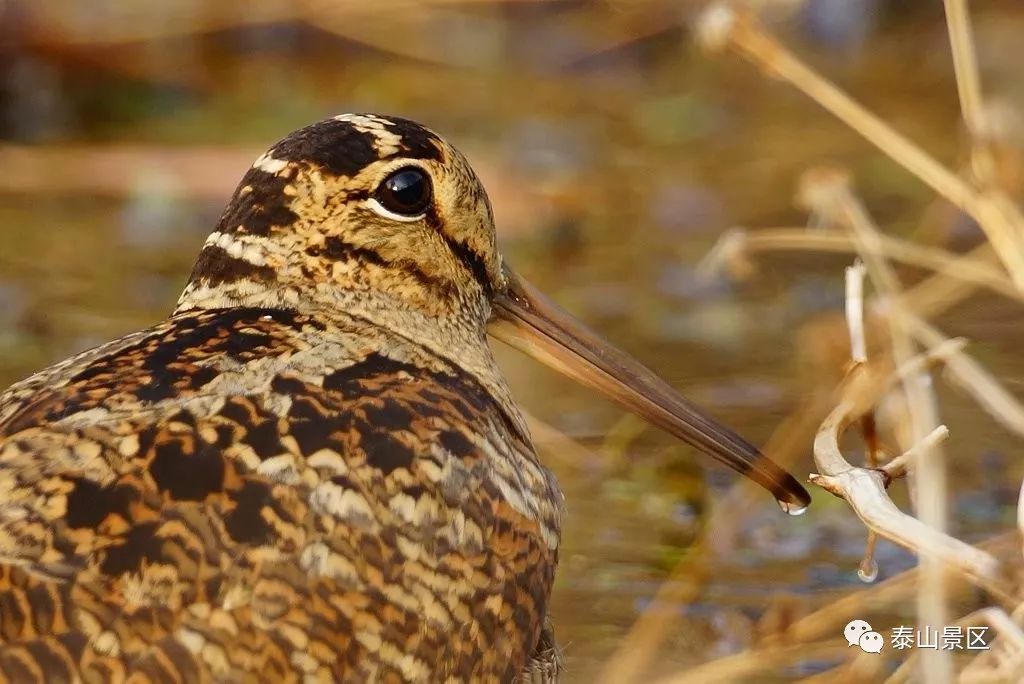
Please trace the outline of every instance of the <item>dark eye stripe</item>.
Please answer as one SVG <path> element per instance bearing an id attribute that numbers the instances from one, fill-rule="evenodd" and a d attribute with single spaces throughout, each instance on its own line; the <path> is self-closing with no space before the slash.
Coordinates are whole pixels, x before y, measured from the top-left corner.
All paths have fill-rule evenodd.
<path id="1" fill-rule="evenodd" d="M 492 298 L 493 294 L 493 289 L 482 257 L 464 243 L 458 242 L 446 236 L 443 236 L 447 245 L 461 262 L 468 269 L 475 279 L 482 287 L 488 299 Z"/>
<path id="2" fill-rule="evenodd" d="M 486 268 L 484 257 L 463 242 L 458 241 L 446 234 L 442 227 L 440 219 L 433 210 L 427 212 L 426 224 L 439 235 L 458 260 L 469 272 L 475 280 L 479 283 L 488 299 L 493 297 L 493 287 Z"/>

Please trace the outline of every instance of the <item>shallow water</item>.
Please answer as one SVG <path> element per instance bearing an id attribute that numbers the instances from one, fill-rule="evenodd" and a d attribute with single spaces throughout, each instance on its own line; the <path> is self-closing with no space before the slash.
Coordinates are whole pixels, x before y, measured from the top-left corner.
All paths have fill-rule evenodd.
<path id="1" fill-rule="evenodd" d="M 3 74 L 4 140 L 54 151 L 130 149 L 128 155 L 80 176 L 66 162 L 47 162 L 39 179 L 0 182 L 0 386 L 78 350 L 155 322 L 171 308 L 199 246 L 249 159 L 288 130 L 338 111 L 394 112 L 428 123 L 468 153 L 491 192 L 505 254 L 519 271 L 600 332 L 647 363 L 706 409 L 759 444 L 815 390 L 835 382 L 844 359 L 819 352 L 824 320 L 841 310 L 844 257 L 798 254 L 758 257 L 759 273 L 745 282 L 701 281 L 693 269 L 722 231 L 732 226 L 800 226 L 807 220 L 791 201 L 800 172 L 824 161 L 848 166 L 867 205 L 886 231 L 960 249 L 980 239 L 967 223 L 934 201 L 929 191 L 790 87 L 764 79 L 736 57 L 707 58 L 694 47 L 687 30 L 662 28 L 673 14 L 657 3 L 618 13 L 562 2 L 556 6 L 454 11 L 388 32 L 371 16 L 349 17 L 346 39 L 299 26 L 238 28 L 115 46 L 58 49 L 8 42 Z M 582 463 L 555 452 L 543 454 L 565 488 L 567 517 L 552 613 L 566 654 L 569 681 L 592 679 L 702 528 L 715 501 L 735 478 L 510 349 L 497 350 L 517 397 L 530 413 L 594 450 Z M 707 582 L 694 603 L 685 607 L 655 669 L 667 672 L 740 650 L 755 637 L 757 619 L 783 596 L 794 595 L 798 611 L 813 609 L 860 584 L 855 572 L 864 544 L 864 530 L 843 503 L 819 492 L 808 515 L 791 519 L 763 492 L 735 530 L 709 530 L 709 537 L 729 541 L 706 559 Z M 961 159 L 958 108 L 940 8 L 908 10 L 865 0 L 842 16 L 819 14 L 825 2 L 774 20 L 773 27 L 814 64 L 948 164 Z M 974 404 L 939 381 L 943 420 L 953 430 L 949 446 L 955 533 L 971 541 L 1011 528 L 1020 476 L 1019 442 L 997 427 Z M 1014 391 L 1021 392 L 1020 307 L 981 293 L 937 320 L 949 334 L 970 336 L 974 353 Z M 987 3 L 975 17 L 986 89 L 1023 114 L 1024 13 L 1014 3 Z M 878 555 L 882 580 L 914 565 L 910 555 L 882 542 Z M 186 174 L 180 159 L 200 153 L 220 162 Z M 813 470 L 809 443 L 792 470 L 800 476 Z"/>

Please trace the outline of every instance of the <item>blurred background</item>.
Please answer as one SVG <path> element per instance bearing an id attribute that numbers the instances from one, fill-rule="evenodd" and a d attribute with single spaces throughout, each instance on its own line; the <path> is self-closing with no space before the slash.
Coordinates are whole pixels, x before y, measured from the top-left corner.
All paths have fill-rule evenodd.
<path id="1" fill-rule="evenodd" d="M 809 398 L 840 379 L 848 353 L 831 325 L 842 313 L 842 271 L 850 257 L 807 253 L 762 256 L 743 280 L 699 277 L 695 267 L 727 228 L 804 226 L 808 219 L 791 200 L 801 171 L 826 161 L 849 168 L 866 204 L 887 232 L 961 252 L 982 240 L 976 226 L 795 90 L 765 78 L 735 56 L 706 56 L 695 44 L 690 22 L 703 3 L 674 0 L 261 1 L 0 0 L 0 387 L 79 350 L 156 322 L 171 310 L 200 246 L 241 175 L 260 152 L 292 129 L 337 113 L 364 110 L 414 118 L 439 131 L 467 154 L 492 195 L 503 251 L 517 269 L 569 309 L 758 444 L 767 441 L 781 422 L 824 410 Z M 861 584 L 855 572 L 864 547 L 863 527 L 844 502 L 815 491 L 815 506 L 801 519 L 784 516 L 764 492 L 753 493 L 750 509 L 718 530 L 707 514 L 734 479 L 656 431 L 510 350 L 498 350 L 517 397 L 534 418 L 536 435 L 566 492 L 568 510 L 552 613 L 570 681 L 585 681 L 600 673 L 662 582 L 703 536 L 693 601 L 682 607 L 654 670 L 665 675 L 741 650 L 757 641 L 764 624 L 820 608 Z M 758 3 L 759 14 L 786 44 L 945 163 L 956 168 L 965 153 L 942 3 L 881 0 L 790 0 Z M 1021 467 L 1017 444 L 969 401 L 940 387 L 942 420 L 951 426 L 954 533 L 968 542 L 1012 526 Z M 972 3 L 983 82 L 1009 140 L 1002 169 L 1007 187 L 1019 190 L 1020 113 L 1024 113 L 1024 5 L 1013 0 Z M 1019 307 L 981 292 L 938 319 L 948 333 L 973 339 L 972 351 L 1013 390 L 1024 390 Z M 910 554 L 882 542 L 877 555 L 883 579 L 914 565 Z M 791 469 L 801 477 L 811 471 L 811 427 Z M 830 663 L 808 661 L 788 674 L 813 674 Z M 912 615 L 912 606 L 892 605 L 893 621 Z"/>

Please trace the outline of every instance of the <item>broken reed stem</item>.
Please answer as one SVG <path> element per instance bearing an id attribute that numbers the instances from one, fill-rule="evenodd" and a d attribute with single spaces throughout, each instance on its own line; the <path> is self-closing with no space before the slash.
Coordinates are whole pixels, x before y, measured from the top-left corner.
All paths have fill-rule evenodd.
<path id="1" fill-rule="evenodd" d="M 847 500 L 867 526 L 885 537 L 916 552 L 923 557 L 934 558 L 961 568 L 967 575 L 1001 591 L 997 561 L 993 558 L 971 553 L 972 547 L 944 534 L 938 529 L 899 511 L 885 492 L 885 478 L 879 471 L 853 467 L 843 457 L 838 446 L 838 438 L 841 431 L 876 400 L 867 396 L 864 389 L 856 387 L 857 375 L 863 375 L 864 364 L 856 364 L 850 371 L 850 381 L 837 407 L 823 423 L 814 443 L 815 460 L 823 475 L 812 476 L 812 481 Z M 832 185 L 823 192 L 810 192 L 803 195 L 813 198 L 820 211 L 841 207 L 858 241 L 871 245 L 872 232 L 878 233 L 841 186 Z M 898 283 L 886 264 L 864 255 L 874 278 L 889 290 L 891 296 L 898 296 Z M 898 377 L 905 379 L 918 376 L 923 368 L 920 355 L 902 359 Z M 920 450 L 929 447 L 928 435 L 918 435 L 916 429 L 912 446 Z M 862 326 L 851 326 L 852 347 L 858 347 L 857 338 L 863 335 Z M 856 269 L 848 271 L 847 282 L 857 291 Z M 857 297 L 847 295 L 853 307 L 859 304 Z M 932 674 L 945 679 L 940 667 Z M 854 315 L 849 318 L 855 321 L 859 318 Z M 904 348 L 898 355 L 907 354 Z"/>
<path id="2" fill-rule="evenodd" d="M 1016 207 L 1004 198 L 982 194 L 830 82 L 803 63 L 784 46 L 761 27 L 751 12 L 734 8 L 727 2 L 717 2 L 708 7 L 698 25 L 698 37 L 709 50 L 716 50 L 729 47 L 748 59 L 770 76 L 782 79 L 799 89 L 945 198 L 975 218 L 984 231 L 1017 288 L 1024 290 L 1024 250 L 1021 245 L 1020 234 L 1024 219 Z"/>
<path id="3" fill-rule="evenodd" d="M 872 280 L 881 297 L 889 304 L 889 315 L 885 317 L 894 359 L 902 368 L 915 354 L 914 342 L 909 332 L 903 309 L 898 300 L 902 290 L 898 277 L 889 262 L 880 255 L 880 231 L 853 193 L 845 173 L 819 172 L 806 173 L 801 186 L 800 195 L 812 209 L 835 222 L 846 225 L 854 238 Z M 922 524 L 941 534 L 946 530 L 946 507 L 947 486 L 943 453 L 938 447 L 928 450 L 926 438 L 938 423 L 937 407 L 929 376 L 922 373 L 903 377 L 902 385 L 908 413 L 910 432 L 906 448 L 916 447 L 922 452 L 911 474 L 917 491 L 917 512 Z M 919 622 L 928 625 L 944 625 L 947 621 L 945 591 L 942 569 L 933 556 L 921 555 L 922 581 L 917 601 Z M 937 650 L 922 655 L 923 677 L 928 682 L 947 682 L 952 680 L 952 662 L 950 652 Z"/>
<path id="4" fill-rule="evenodd" d="M 845 314 L 850 338 L 851 358 L 852 364 L 859 365 L 867 361 L 867 345 L 864 329 L 863 308 L 863 283 L 866 272 L 863 262 L 857 260 L 853 266 L 845 268 L 846 299 Z"/>
<path id="5" fill-rule="evenodd" d="M 854 368 L 867 362 L 867 345 L 864 324 L 863 288 L 866 271 L 863 262 L 857 260 L 853 265 L 845 269 L 845 288 L 846 296 L 845 307 L 847 327 L 850 339 L 851 359 Z M 858 568 L 858 575 L 864 582 L 873 582 L 877 577 L 877 564 L 874 558 L 874 554 L 877 542 L 877 534 L 869 529 L 864 554 Z M 861 423 L 865 444 L 868 448 L 868 460 L 871 467 L 876 466 L 876 456 L 877 440 L 875 435 L 873 414 L 869 412 L 862 417 Z M 867 434 L 866 425 L 871 425 L 871 434 Z"/>
<path id="6" fill-rule="evenodd" d="M 894 458 L 879 468 L 891 479 L 897 479 L 906 476 L 910 466 L 923 454 L 936 447 L 950 436 L 947 426 L 941 425 L 934 429 L 919 443 L 912 446 L 902 454 Z M 950 362 L 956 355 L 946 358 L 946 363 Z"/>
<path id="7" fill-rule="evenodd" d="M 946 534 L 940 532 L 898 509 L 885 492 L 888 477 L 882 471 L 855 467 L 846 460 L 839 448 L 839 437 L 843 430 L 882 395 L 887 385 L 872 378 L 867 365 L 852 368 L 839 401 L 831 414 L 824 420 L 814 441 L 814 457 L 821 474 L 811 475 L 811 481 L 835 495 L 846 499 L 861 520 L 881 536 L 923 557 L 933 558 L 959 571 L 976 584 L 997 596 L 1005 599 L 1011 594 L 1001 575 L 1000 565 L 996 558 Z M 935 361 L 943 361 L 962 348 L 962 341 L 952 340 L 945 344 L 914 357 L 897 371 L 897 378 L 913 376 Z"/>

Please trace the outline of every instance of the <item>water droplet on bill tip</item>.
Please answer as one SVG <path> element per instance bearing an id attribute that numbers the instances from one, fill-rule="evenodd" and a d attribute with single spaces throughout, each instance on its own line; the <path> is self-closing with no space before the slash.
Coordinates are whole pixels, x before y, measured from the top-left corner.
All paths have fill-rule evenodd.
<path id="1" fill-rule="evenodd" d="M 808 504 L 797 503 L 778 499 L 777 502 L 780 508 L 786 513 L 792 516 L 799 516 L 804 514 L 808 508 Z"/>
<path id="2" fill-rule="evenodd" d="M 877 562 L 873 559 L 868 559 L 860 564 L 857 574 L 861 581 L 867 583 L 872 583 L 877 579 L 879 570 Z"/>

